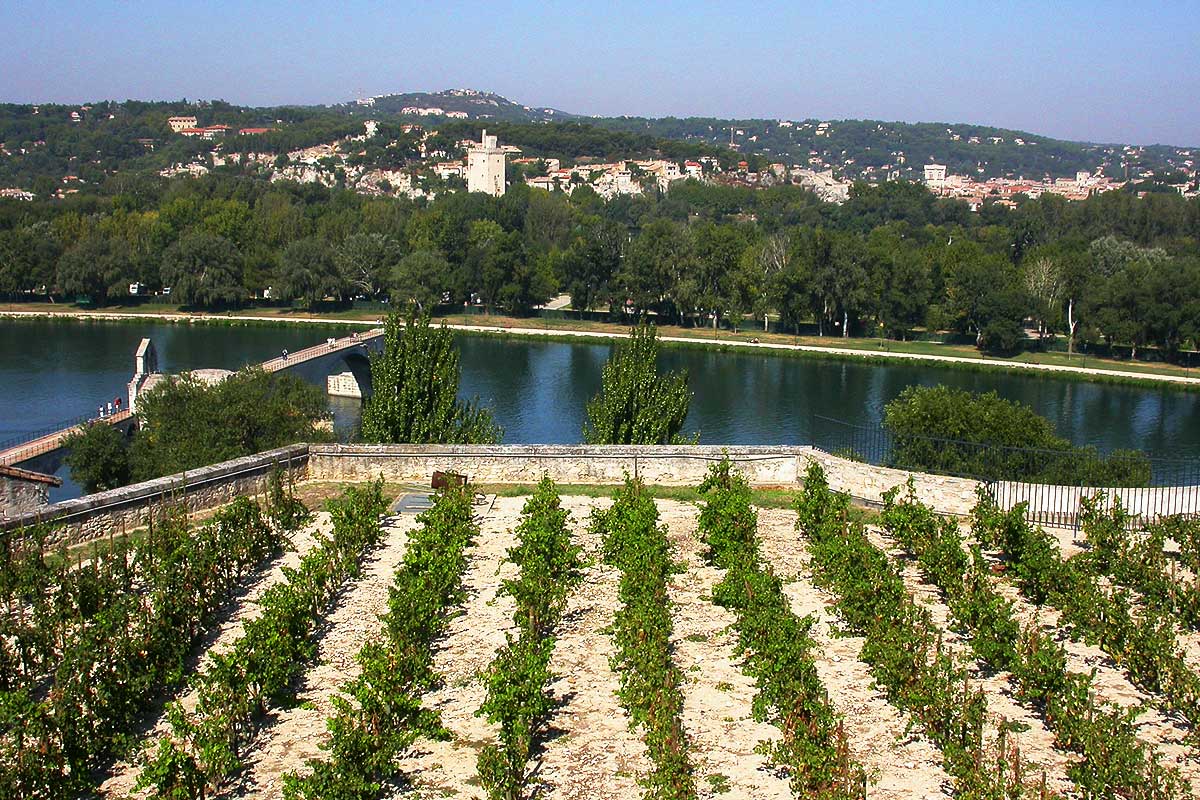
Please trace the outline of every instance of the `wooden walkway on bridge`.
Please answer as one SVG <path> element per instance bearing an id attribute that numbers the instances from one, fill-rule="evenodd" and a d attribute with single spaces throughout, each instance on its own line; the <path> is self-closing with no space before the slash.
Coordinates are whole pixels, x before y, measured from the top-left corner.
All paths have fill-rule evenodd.
<path id="1" fill-rule="evenodd" d="M 37 456 L 59 449 L 66 438 L 72 434 L 81 431 L 91 422 L 101 422 L 114 425 L 126 422 L 132 415 L 128 409 L 101 417 L 93 417 L 73 425 L 38 436 L 30 440 L 16 444 L 0 451 L 0 465 L 9 466 L 27 461 Z"/>
<path id="2" fill-rule="evenodd" d="M 332 353 L 347 350 L 369 342 L 383 335 L 383 328 L 375 328 L 362 332 L 356 332 L 344 337 L 330 339 L 324 342 L 293 353 L 289 352 L 286 359 L 281 356 L 262 362 L 261 367 L 268 372 L 275 372 L 293 367 L 308 361 L 323 357 Z"/>
<path id="3" fill-rule="evenodd" d="M 66 438 L 93 422 L 102 422 L 114 425 L 126 422 L 133 415 L 126 409 L 106 416 L 84 419 L 60 429 L 35 435 L 29 440 L 12 444 L 0 451 L 0 465 L 14 465 L 59 449 Z M 362 332 L 356 332 L 344 337 L 332 339 L 287 355 L 286 359 L 279 357 L 262 362 L 260 366 L 268 372 L 278 372 L 333 353 L 351 349 L 367 343 L 382 335 L 382 327 Z"/>

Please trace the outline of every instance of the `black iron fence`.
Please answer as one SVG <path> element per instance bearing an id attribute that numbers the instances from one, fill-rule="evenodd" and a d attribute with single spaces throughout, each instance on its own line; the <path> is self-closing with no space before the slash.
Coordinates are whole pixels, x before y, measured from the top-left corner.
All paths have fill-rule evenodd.
<path id="1" fill-rule="evenodd" d="M 835 455 L 874 465 L 962 477 L 982 481 L 1001 508 L 1011 508 L 1023 502 L 1032 523 L 1076 527 L 1081 498 L 1094 496 L 1104 488 L 1107 504 L 1120 501 L 1134 525 L 1171 515 L 1200 516 L 1200 463 L 1196 460 L 1151 458 L 1137 452 L 1100 453 L 1091 448 L 1051 449 L 1005 447 L 931 436 L 894 435 L 881 426 L 863 426 L 816 415 L 811 426 L 813 446 Z"/>

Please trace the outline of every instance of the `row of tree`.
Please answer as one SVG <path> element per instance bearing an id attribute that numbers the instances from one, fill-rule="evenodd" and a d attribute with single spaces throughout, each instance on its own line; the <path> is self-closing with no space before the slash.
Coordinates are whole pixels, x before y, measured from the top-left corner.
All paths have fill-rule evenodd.
<path id="1" fill-rule="evenodd" d="M 860 185 L 842 207 L 827 204 L 795 186 L 754 191 L 686 182 L 665 195 L 602 200 L 584 186 L 568 197 L 514 185 L 501 199 L 462 192 L 444 194 L 429 203 L 377 198 L 311 185 L 270 184 L 247 177 L 214 176 L 203 180 L 133 185 L 128 193 L 56 204 L 0 204 L 0 292 L 14 298 L 42 291 L 103 303 L 126 296 L 134 283 L 143 292 L 171 286 L 173 300 L 198 307 L 227 306 L 266 296 L 310 305 L 322 299 L 387 298 L 425 310 L 444 304 L 476 303 L 523 315 L 561 291 L 570 294 L 575 309 L 605 309 L 617 315 L 651 313 L 663 320 L 692 326 L 777 318 L 786 329 L 812 324 L 820 334 L 908 336 L 915 329 L 946 330 L 972 336 L 982 349 L 1011 350 L 1022 345 L 1026 331 L 1139 349 L 1154 345 L 1169 355 L 1195 344 L 1200 310 L 1200 201 L 1157 195 L 1140 198 L 1114 192 L 1069 205 L 1057 197 L 1027 201 L 1014 211 L 991 205 L 978 214 L 910 184 Z"/>

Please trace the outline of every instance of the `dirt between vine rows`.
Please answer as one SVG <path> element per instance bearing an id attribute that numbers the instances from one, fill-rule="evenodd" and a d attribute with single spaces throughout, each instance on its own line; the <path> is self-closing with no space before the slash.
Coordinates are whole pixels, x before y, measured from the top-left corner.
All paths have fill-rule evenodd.
<path id="1" fill-rule="evenodd" d="M 926 581 L 918 564 L 894 539 L 881 530 L 868 527 L 868 536 L 872 543 L 888 554 L 893 561 L 901 565 L 901 574 L 907 589 L 918 604 L 928 610 L 935 625 L 943 631 L 943 645 L 967 668 L 973 687 L 983 689 L 987 703 L 988 715 L 983 734 L 985 745 L 997 742 L 998 726 L 1001 720 L 1017 724 L 1025 729 L 1009 733 L 1009 740 L 1018 746 L 1022 759 L 1030 765 L 1029 779 L 1037 781 L 1039 772 L 1044 772 L 1047 786 L 1051 791 L 1064 796 L 1074 796 L 1074 784 L 1067 776 L 1068 765 L 1082 760 L 1079 755 L 1054 748 L 1054 735 L 1036 712 L 1015 700 L 1017 688 L 1009 672 L 984 672 L 971 651 L 968 638 L 953 628 L 949 607 L 942 601 L 938 587 Z"/>
<path id="2" fill-rule="evenodd" d="M 321 743 L 327 740 L 326 721 L 333 711 L 331 697 L 348 681 L 358 676 L 361 670 L 355 656 L 370 639 L 380 636 L 382 629 L 381 615 L 387 611 L 388 594 L 396 570 L 402 563 L 408 542 L 408 532 L 415 526 L 415 516 L 390 517 L 384 525 L 385 539 L 365 561 L 359 578 L 346 587 L 334 610 L 325 620 L 319 633 L 316 663 L 307 670 L 299 686 L 294 707 L 273 712 L 273 719 L 265 724 L 259 733 L 236 784 L 224 794 L 235 797 L 280 798 L 283 792 L 283 775 L 289 771 L 308 772 L 304 765 L 308 759 L 322 757 Z"/>
<path id="3" fill-rule="evenodd" d="M 802 617 L 810 614 L 815 621 L 810 633 L 815 642 L 814 659 L 817 671 L 835 710 L 842 715 L 851 755 L 866 769 L 870 783 L 867 796 L 875 798 L 935 798 L 952 795 L 952 781 L 943 768 L 940 750 L 921 733 L 910 729 L 907 716 L 888 702 L 883 691 L 876 687 L 868 666 L 857 658 L 865 639 L 839 633 L 837 615 L 830 607 L 833 597 L 813 586 L 809 556 L 796 531 L 796 513 L 777 509 L 759 509 L 758 531 L 764 559 L 770 563 L 782 581 L 794 613 Z"/>
<path id="4" fill-rule="evenodd" d="M 314 514 L 313 522 L 291 535 L 291 547 L 271 562 L 239 600 L 236 609 L 199 645 L 200 654 L 193 663 L 193 669 L 203 668 L 210 654 L 225 653 L 242 634 L 244 623 L 258 617 L 260 613 L 259 600 L 267 590 L 285 579 L 284 569 L 296 569 L 305 553 L 314 546 L 318 534 L 328 535 L 332 528 L 329 513 L 321 511 Z M 115 798 L 124 798 L 132 792 L 141 769 L 133 761 L 120 761 L 110 771 L 110 777 L 99 787 L 102 795 Z M 170 728 L 165 716 L 161 716 L 149 727 L 142 743 L 153 743 L 161 736 L 169 732 Z M 186 709 L 194 709 L 198 694 L 193 690 L 185 690 L 179 699 Z"/>
<path id="5" fill-rule="evenodd" d="M 674 575 L 669 585 L 669 595 L 673 605 L 674 662 L 683 671 L 683 721 L 691 746 L 691 758 L 700 797 L 715 797 L 717 788 L 726 789 L 731 796 L 781 800 L 792 797 L 787 778 L 774 769 L 765 757 L 754 750 L 761 741 L 778 741 L 782 736 L 775 726 L 754 721 L 750 711 L 757 690 L 754 681 L 743 673 L 734 652 L 736 646 L 735 615 L 710 601 L 714 587 L 724 576 L 724 571 L 705 564 L 704 547 L 697 539 L 698 509 L 691 504 L 659 502 L 660 520 L 667 525 L 673 556 L 687 571 Z"/>
<path id="6" fill-rule="evenodd" d="M 477 758 L 484 745 L 496 739 L 495 726 L 475 714 L 487 695 L 482 678 L 497 649 L 505 644 L 507 634 L 517 632 L 511 617 L 515 608 L 511 598 L 498 594 L 504 579 L 516 576 L 516 567 L 505 559 L 507 551 L 517 542 L 512 531 L 519 519 L 525 498 L 498 498 L 480 521 L 480 533 L 467 552 L 469 563 L 462 582 L 467 595 L 462 614 L 450 622 L 446 635 L 436 649 L 434 667 L 443 678 L 443 686 L 426 695 L 422 704 L 441 713 L 441 722 L 453 737 L 443 743 L 422 738 L 400 765 L 406 778 L 415 784 L 420 797 L 485 798 L 476 776 Z"/>
<path id="7" fill-rule="evenodd" d="M 557 678 L 550 689 L 558 703 L 548 722 L 549 739 L 544 745 L 534 782 L 541 795 L 566 800 L 615 800 L 640 796 L 636 778 L 650 771 L 650 764 L 643 741 L 630 727 L 630 718 L 618 701 L 619 677 L 610 669 L 609 660 L 616 650 L 606 632 L 620 603 L 617 595 L 620 572 L 602 562 L 600 537 L 587 530 L 592 508 L 607 508 L 612 502 L 605 499 L 563 497 L 562 504 L 571 514 L 570 526 L 572 541 L 581 547 L 588 564 L 558 626 L 556 646 L 549 666 Z"/>
<path id="8" fill-rule="evenodd" d="M 1142 704 L 1147 705 L 1135 722 L 1136 736 L 1161 754 L 1164 764 L 1177 766 L 1196 790 L 1200 792 L 1200 757 L 1197 748 L 1184 743 L 1188 732 L 1185 720 L 1169 718 L 1157 709 L 1149 706 L 1153 698 L 1133 685 L 1122 669 L 1098 646 L 1089 645 L 1083 641 L 1072 641 L 1061 621 L 1061 612 L 1049 605 L 1035 607 L 1024 599 L 1012 581 L 1006 577 L 992 582 L 998 592 L 1013 604 L 1013 615 L 1022 627 L 1032 622 L 1038 624 L 1041 630 L 1063 646 L 1067 656 L 1067 667 L 1069 671 L 1087 674 L 1094 670 L 1093 691 L 1097 700 L 1127 708 Z M 1193 646 L 1190 651 L 1191 659 L 1200 656 Z"/>

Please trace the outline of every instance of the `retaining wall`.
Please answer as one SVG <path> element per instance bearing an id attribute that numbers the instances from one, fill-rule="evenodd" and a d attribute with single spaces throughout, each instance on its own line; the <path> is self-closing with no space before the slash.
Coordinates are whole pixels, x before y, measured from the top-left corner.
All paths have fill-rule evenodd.
<path id="1" fill-rule="evenodd" d="M 201 511 L 222 505 L 241 495 L 256 495 L 263 492 L 271 473 L 278 467 L 292 480 L 302 480 L 305 475 L 308 445 L 299 444 L 229 461 L 195 470 L 45 506 L 34 512 L 0 519 L 0 531 L 11 531 L 42 522 L 54 523 L 57 529 L 48 542 L 73 544 L 108 535 L 110 531 L 144 526 L 150 508 L 172 499 L 184 503 L 190 511 Z"/>
<path id="2" fill-rule="evenodd" d="M 810 447 L 630 446 L 559 446 L 553 445 L 489 446 L 313 445 L 309 449 L 308 477 L 312 480 L 341 481 L 365 481 L 382 475 L 389 482 L 428 482 L 434 470 L 458 472 L 479 483 L 535 483 L 546 473 L 559 483 L 617 484 L 628 474 L 658 485 L 694 486 L 703 479 L 710 465 L 728 456 L 755 486 L 798 486 L 810 462 L 818 461 L 827 473 L 831 487 L 869 504 L 880 504 L 883 492 L 912 478 L 918 498 L 946 514 L 967 514 L 975 506 L 978 481 L 897 470 L 850 461 Z"/>
<path id="3" fill-rule="evenodd" d="M 831 487 L 867 504 L 880 504 L 883 492 L 912 478 L 918 498 L 943 514 L 966 515 L 975 506 L 978 481 L 884 468 L 840 458 L 810 447 L 731 447 L 709 446 L 613 447 L 544 445 L 454 446 L 299 444 L 163 478 L 44 507 L 37 512 L 0 520 L 0 531 L 13 530 L 43 520 L 62 524 L 58 539 L 73 543 L 108 534 L 112 530 L 142 526 L 150 507 L 175 496 L 194 512 L 219 506 L 239 495 L 261 493 L 272 469 L 280 465 L 293 480 L 360 482 L 383 476 L 387 482 L 428 484 L 434 470 L 460 472 L 479 483 L 535 483 L 546 473 L 559 483 L 619 484 L 627 474 L 658 485 L 693 486 L 701 482 L 710 465 L 728 456 L 755 486 L 798 486 L 809 464 L 815 461 L 825 469 Z M 1132 507 L 1138 503 L 1134 490 L 1119 490 Z"/>

